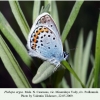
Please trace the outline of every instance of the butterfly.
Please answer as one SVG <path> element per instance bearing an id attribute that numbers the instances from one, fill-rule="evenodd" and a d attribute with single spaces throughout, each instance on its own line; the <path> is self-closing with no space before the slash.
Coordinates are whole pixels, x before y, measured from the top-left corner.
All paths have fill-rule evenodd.
<path id="1" fill-rule="evenodd" d="M 64 53 L 63 48 L 59 32 L 55 23 L 53 19 L 49 13 L 45 12 L 41 14 L 36 18 L 36 19 L 30 31 L 27 42 L 27 47 L 29 51 L 28 50 L 29 55 L 33 57 L 37 57 L 43 60 L 49 61 L 51 64 L 55 65 L 55 69 L 56 69 L 60 66 L 60 62 L 63 60 L 67 60 L 69 55 L 67 55 L 69 54 L 65 52 Z"/>

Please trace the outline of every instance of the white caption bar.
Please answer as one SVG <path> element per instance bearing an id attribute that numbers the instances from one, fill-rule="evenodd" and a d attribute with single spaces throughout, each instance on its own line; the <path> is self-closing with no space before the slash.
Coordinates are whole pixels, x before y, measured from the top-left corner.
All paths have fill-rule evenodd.
<path id="1" fill-rule="evenodd" d="M 52 98 L 52 100 L 62 100 L 60 99 L 67 100 L 100 100 L 100 89 L 89 89 L 91 88 L 87 89 L 89 88 L 84 89 L 70 88 L 71 89 L 67 88 L 63 88 L 59 89 L 61 88 L 53 89 L 55 88 L 40 89 L 36 88 L 38 89 L 34 88 L 30 89 L 13 89 L 9 88 L 11 89 L 7 88 L 9 89 L 0 89 L 0 98 L 3 100 L 31 100 L 36 99 L 34 100 L 39 100 L 43 99 L 44 100 L 49 100 L 47 99 Z"/>

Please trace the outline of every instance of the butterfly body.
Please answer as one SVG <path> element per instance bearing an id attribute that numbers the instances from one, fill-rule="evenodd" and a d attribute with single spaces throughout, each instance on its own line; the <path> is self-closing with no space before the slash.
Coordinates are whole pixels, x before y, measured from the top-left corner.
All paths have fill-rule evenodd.
<path id="1" fill-rule="evenodd" d="M 46 13 L 42 13 L 42 14 L 38 16 L 33 25 L 30 32 L 28 37 L 27 46 L 29 50 L 29 55 L 33 57 L 36 57 L 41 58 L 41 59 L 50 61 L 52 64 L 56 65 L 57 68 L 60 64 L 60 61 L 65 60 L 68 58 L 68 54 L 66 54 L 66 58 L 63 51 L 63 48 L 59 33 L 59 32 L 50 14 Z"/>

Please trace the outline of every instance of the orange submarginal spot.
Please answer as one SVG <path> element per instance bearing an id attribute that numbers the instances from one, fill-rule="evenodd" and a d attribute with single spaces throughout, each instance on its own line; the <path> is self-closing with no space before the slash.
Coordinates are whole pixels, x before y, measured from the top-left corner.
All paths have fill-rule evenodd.
<path id="1" fill-rule="evenodd" d="M 37 36 L 38 35 L 39 35 L 41 31 L 42 30 L 38 30 Z"/>
<path id="2" fill-rule="evenodd" d="M 39 33 L 40 35 L 41 30 L 38 30 L 35 34 L 37 35 L 35 36 L 37 40 Z"/>
<path id="3" fill-rule="evenodd" d="M 42 28 L 40 32 L 44 33 L 42 32 L 44 32 L 44 28 Z"/>
<path id="4" fill-rule="evenodd" d="M 44 28 L 44 31 L 48 33 L 48 29 L 46 28 Z"/>
<path id="5" fill-rule="evenodd" d="M 43 31 L 48 32 L 48 29 L 47 28 L 43 29 L 45 28 L 41 28 L 36 31 L 34 36 L 33 37 L 33 42 L 36 43 L 37 43 L 38 39 L 37 41 L 38 37 L 39 34 L 45 32 Z"/>
<path id="6" fill-rule="evenodd" d="M 32 47 L 32 49 L 35 49 L 36 48 L 36 44 L 35 43 Z"/>
<path id="7" fill-rule="evenodd" d="M 37 39 L 36 41 L 36 37 L 34 37 L 34 41 L 32 42 L 36 43 Z"/>

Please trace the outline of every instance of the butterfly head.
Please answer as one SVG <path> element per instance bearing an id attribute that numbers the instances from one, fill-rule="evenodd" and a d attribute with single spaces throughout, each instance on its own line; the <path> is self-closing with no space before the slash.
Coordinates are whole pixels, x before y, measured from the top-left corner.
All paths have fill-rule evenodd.
<path id="1" fill-rule="evenodd" d="M 63 52 L 64 60 L 68 60 L 69 54 L 70 53 L 66 53 L 65 51 Z"/>

